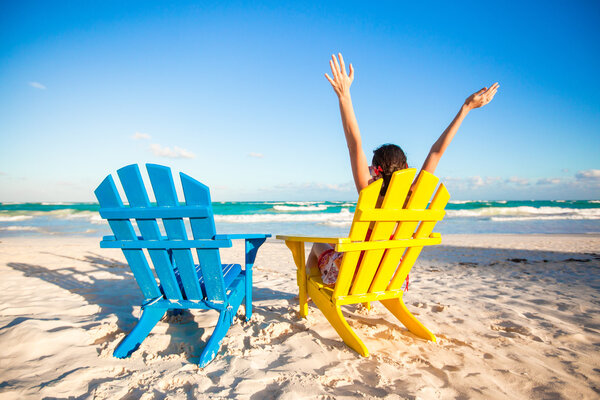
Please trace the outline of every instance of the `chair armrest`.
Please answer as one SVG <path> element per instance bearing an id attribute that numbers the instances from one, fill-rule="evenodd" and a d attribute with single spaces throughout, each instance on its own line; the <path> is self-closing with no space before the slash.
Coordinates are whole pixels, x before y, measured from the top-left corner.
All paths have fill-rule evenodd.
<path id="1" fill-rule="evenodd" d="M 351 242 L 349 238 L 327 237 L 317 237 L 301 236 L 297 236 L 277 235 L 276 238 L 280 240 L 283 240 L 287 242 L 301 242 L 322 243 L 339 244 Z"/>
<path id="2" fill-rule="evenodd" d="M 271 234 L 215 234 L 214 239 L 218 240 L 223 239 L 227 240 L 244 239 L 265 239 L 271 237 Z"/>
<path id="3" fill-rule="evenodd" d="M 260 246 L 265 242 L 267 238 L 272 236 L 269 234 L 216 234 L 214 237 L 215 240 L 226 240 L 245 239 L 245 268 L 247 272 L 252 270 L 257 253 Z"/>
<path id="4" fill-rule="evenodd" d="M 242 238 L 236 236 L 243 236 L 245 239 L 245 269 L 247 274 L 251 273 L 258 250 L 262 244 L 266 241 L 267 238 L 272 236 L 269 234 L 252 234 L 248 235 L 223 235 L 231 239 Z"/>

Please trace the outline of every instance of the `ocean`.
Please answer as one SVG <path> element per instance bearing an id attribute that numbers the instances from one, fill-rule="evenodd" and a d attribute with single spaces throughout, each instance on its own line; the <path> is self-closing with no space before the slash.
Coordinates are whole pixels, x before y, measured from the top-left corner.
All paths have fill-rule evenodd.
<path id="1" fill-rule="evenodd" d="M 447 207 L 446 217 L 436 227 L 435 231 L 445 234 L 450 233 L 521 233 L 534 234 L 538 233 L 569 234 L 600 233 L 600 200 L 572 200 L 533 201 L 452 201 Z M 217 233 L 253 233 L 292 234 L 318 236 L 344 236 L 348 234 L 356 202 L 335 201 L 295 202 L 273 201 L 269 202 L 213 202 Z M 107 223 L 99 217 L 97 203 L 0 203 L 0 237 L 17 236 L 101 236 L 111 234 Z"/>

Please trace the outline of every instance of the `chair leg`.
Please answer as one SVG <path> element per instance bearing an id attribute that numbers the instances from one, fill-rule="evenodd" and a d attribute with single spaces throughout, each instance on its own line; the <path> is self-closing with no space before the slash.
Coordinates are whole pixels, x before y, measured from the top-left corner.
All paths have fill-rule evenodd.
<path id="1" fill-rule="evenodd" d="M 251 319 L 252 313 L 252 268 L 247 268 L 245 272 L 245 320 L 248 321 Z"/>
<path id="2" fill-rule="evenodd" d="M 246 251 L 245 260 L 245 317 L 246 321 L 250 320 L 252 313 L 252 270 L 259 247 L 266 241 L 266 237 L 261 238 L 249 239 L 245 239 L 245 253 Z"/>
<path id="3" fill-rule="evenodd" d="M 202 353 L 199 360 L 199 367 L 203 368 L 214 359 L 218 352 L 220 347 L 220 343 L 228 331 L 232 323 L 233 317 L 231 311 L 221 311 L 219 317 L 217 324 Z"/>
<path id="4" fill-rule="evenodd" d="M 411 332 L 417 336 L 426 340 L 436 342 L 436 337 L 419 321 L 413 315 L 406 307 L 402 299 L 400 298 L 396 298 L 394 299 L 382 300 L 381 303 Z"/>
<path id="5" fill-rule="evenodd" d="M 306 273 L 305 271 L 302 275 L 298 269 L 297 277 L 297 281 L 299 288 L 299 313 L 301 318 L 306 318 L 308 311 L 308 299 L 307 292 Z"/>
<path id="6" fill-rule="evenodd" d="M 297 282 L 299 289 L 299 311 L 300 317 L 304 318 L 308 315 L 307 292 L 307 286 L 306 265 L 304 249 L 304 242 L 298 242 L 286 241 L 286 246 L 291 250 L 297 269 Z"/>
<path id="7" fill-rule="evenodd" d="M 362 341 L 351 328 L 342 314 L 340 306 L 336 306 L 331 303 L 328 298 L 317 289 L 310 293 L 313 301 L 321 311 L 322 311 L 326 318 L 346 344 L 347 345 L 361 355 L 365 357 L 369 356 L 368 349 Z"/>
<path id="8" fill-rule="evenodd" d="M 134 352 L 148 335 L 153 328 L 163 316 L 166 310 L 163 308 L 147 308 L 143 310 L 140 320 L 134 328 L 123 340 L 117 347 L 114 352 L 113 355 L 118 358 L 127 358 Z"/>

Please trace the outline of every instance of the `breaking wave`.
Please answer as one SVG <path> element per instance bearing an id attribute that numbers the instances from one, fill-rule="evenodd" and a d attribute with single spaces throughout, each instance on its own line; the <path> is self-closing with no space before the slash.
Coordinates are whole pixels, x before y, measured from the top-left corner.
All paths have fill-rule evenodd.
<path id="1" fill-rule="evenodd" d="M 342 209 L 339 213 L 315 213 L 309 214 L 271 213 L 240 215 L 215 215 L 215 222 L 240 223 L 258 223 L 267 222 L 271 223 L 276 222 L 315 222 L 319 223 L 336 222 L 352 222 L 353 214 L 346 209 Z"/>
<path id="2" fill-rule="evenodd" d="M 274 210 L 279 211 L 303 212 L 310 211 L 322 211 L 327 209 L 327 205 L 300 205 L 296 206 L 280 205 L 276 205 L 272 207 Z"/>
<path id="3" fill-rule="evenodd" d="M 518 206 L 520 207 L 493 207 L 464 210 L 447 210 L 447 216 L 457 218 L 488 218 L 493 221 L 520 220 L 526 219 L 531 220 L 538 219 L 542 220 L 557 219 L 588 219 L 593 220 L 600 219 L 600 208 L 581 208 L 577 209 L 571 208 Z"/>

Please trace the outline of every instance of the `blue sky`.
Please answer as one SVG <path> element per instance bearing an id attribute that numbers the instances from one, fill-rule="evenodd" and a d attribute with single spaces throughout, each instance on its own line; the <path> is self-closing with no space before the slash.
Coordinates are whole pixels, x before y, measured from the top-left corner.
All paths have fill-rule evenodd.
<path id="1" fill-rule="evenodd" d="M 437 169 L 455 199 L 600 199 L 600 2 L 515 2 L 487 5 L 480 2 L 411 4 L 399 2 L 124 2 L 6 2 L 0 2 L 0 201 L 93 201 L 93 188 L 110 172 L 130 163 L 160 163 L 190 174 L 210 186 L 214 200 L 356 200 L 335 94 L 324 77 L 331 54 L 340 51 L 356 70 L 352 95 L 368 159 L 376 146 L 388 142 L 399 144 L 407 153 L 410 166 L 419 168 L 430 148 L 469 94 L 498 80 L 502 86 L 492 104 L 470 113 Z"/>

